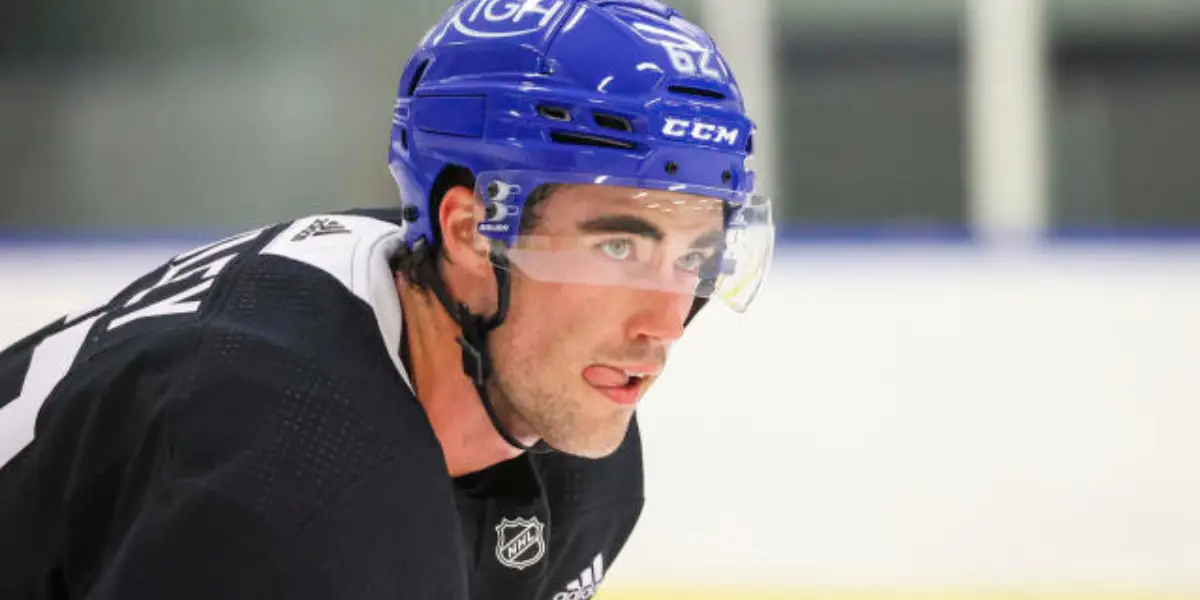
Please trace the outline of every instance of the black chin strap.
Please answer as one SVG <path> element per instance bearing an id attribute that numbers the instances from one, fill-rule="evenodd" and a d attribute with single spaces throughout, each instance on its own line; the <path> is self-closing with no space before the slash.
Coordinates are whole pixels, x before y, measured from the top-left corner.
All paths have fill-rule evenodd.
<path id="1" fill-rule="evenodd" d="M 518 450 L 530 452 L 541 445 L 528 446 L 516 439 L 501 422 L 486 389 L 486 384 L 493 371 L 492 361 L 488 352 L 487 336 L 502 324 L 507 315 L 510 299 L 510 275 L 506 256 L 497 253 L 493 258 L 493 271 L 497 282 L 498 302 L 496 313 L 490 317 L 475 314 L 464 304 L 455 302 L 450 296 L 441 278 L 433 271 L 436 267 L 429 261 L 424 262 L 425 278 L 441 303 L 461 329 L 462 333 L 456 340 L 462 350 L 462 365 L 464 372 L 474 385 L 492 425 L 504 441 Z"/>
<path id="2" fill-rule="evenodd" d="M 693 304 L 683 326 L 686 328 L 691 322 L 705 306 L 710 298 L 704 297 L 696 297 L 693 302 Z"/>

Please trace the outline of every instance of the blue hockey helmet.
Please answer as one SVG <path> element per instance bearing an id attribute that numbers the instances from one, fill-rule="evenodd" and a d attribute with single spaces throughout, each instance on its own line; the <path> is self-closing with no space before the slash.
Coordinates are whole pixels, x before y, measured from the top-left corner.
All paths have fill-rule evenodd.
<path id="1" fill-rule="evenodd" d="M 500 264 L 535 278 L 656 287 L 721 299 L 738 311 L 745 310 L 758 291 L 770 262 L 774 240 L 770 200 L 755 195 L 755 174 L 746 164 L 752 154 L 754 128 L 733 75 L 710 36 L 670 7 L 654 0 L 459 0 L 424 36 L 401 74 L 394 113 L 388 161 L 403 201 L 409 249 L 435 242 L 437 216 L 430 198 L 436 179 L 450 166 L 468 169 L 476 181 L 476 194 L 487 209 L 478 230 L 506 255 Z M 660 229 L 677 227 L 694 237 L 668 250 L 614 245 L 605 248 L 610 267 L 569 236 L 532 235 L 523 228 L 527 198 L 544 185 L 600 186 L 605 193 L 587 195 L 587 216 L 600 219 L 618 209 L 652 214 Z M 695 251 L 700 238 L 706 241 L 701 252 Z"/>

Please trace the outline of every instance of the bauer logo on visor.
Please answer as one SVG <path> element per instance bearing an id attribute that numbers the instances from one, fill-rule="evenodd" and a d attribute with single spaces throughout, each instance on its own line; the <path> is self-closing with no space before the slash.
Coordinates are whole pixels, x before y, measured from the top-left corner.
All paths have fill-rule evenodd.
<path id="1" fill-rule="evenodd" d="M 563 0 L 479 0 L 465 3 L 455 15 L 452 21 L 454 28 L 463 35 L 474 38 L 508 38 L 526 35 L 546 29 L 563 10 L 567 3 Z"/>

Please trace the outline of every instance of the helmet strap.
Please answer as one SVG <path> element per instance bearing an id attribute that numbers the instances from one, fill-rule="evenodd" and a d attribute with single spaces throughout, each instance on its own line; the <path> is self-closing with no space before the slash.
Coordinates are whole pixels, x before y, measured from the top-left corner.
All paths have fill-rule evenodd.
<path id="1" fill-rule="evenodd" d="M 509 308 L 511 285 L 507 259 L 501 252 L 493 255 L 493 272 L 497 282 L 498 296 L 497 312 L 492 316 L 486 317 L 473 313 L 466 304 L 454 302 L 431 260 L 424 263 L 426 280 L 438 299 L 461 329 L 461 334 L 455 339 L 462 351 L 461 360 L 463 371 L 473 384 L 493 427 L 503 440 L 515 449 L 528 452 L 536 447 L 523 444 L 513 436 L 499 419 L 485 386 L 493 371 L 493 363 L 488 350 L 487 339 L 490 333 L 504 322 Z"/>
<path id="2" fill-rule="evenodd" d="M 710 298 L 697 296 L 694 300 L 691 308 L 683 326 L 687 327 L 698 314 L 705 306 Z"/>

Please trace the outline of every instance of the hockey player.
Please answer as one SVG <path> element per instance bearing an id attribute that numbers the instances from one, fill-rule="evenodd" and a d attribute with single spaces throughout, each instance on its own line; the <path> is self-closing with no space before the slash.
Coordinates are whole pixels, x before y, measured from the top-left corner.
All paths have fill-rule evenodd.
<path id="1" fill-rule="evenodd" d="M 467 0 L 456 4 L 426 35 L 400 76 L 388 160 L 403 202 L 396 210 L 341 211 L 263 227 L 180 254 L 102 303 L 57 320 L 0 353 L 0 598 L 109 600 L 500 599 L 583 600 L 593 595 L 636 524 L 643 502 L 641 454 L 634 410 L 689 321 L 710 298 L 744 311 L 759 289 L 773 246 L 770 203 L 753 195 L 751 123 L 728 67 L 705 32 L 653 0 Z"/>

